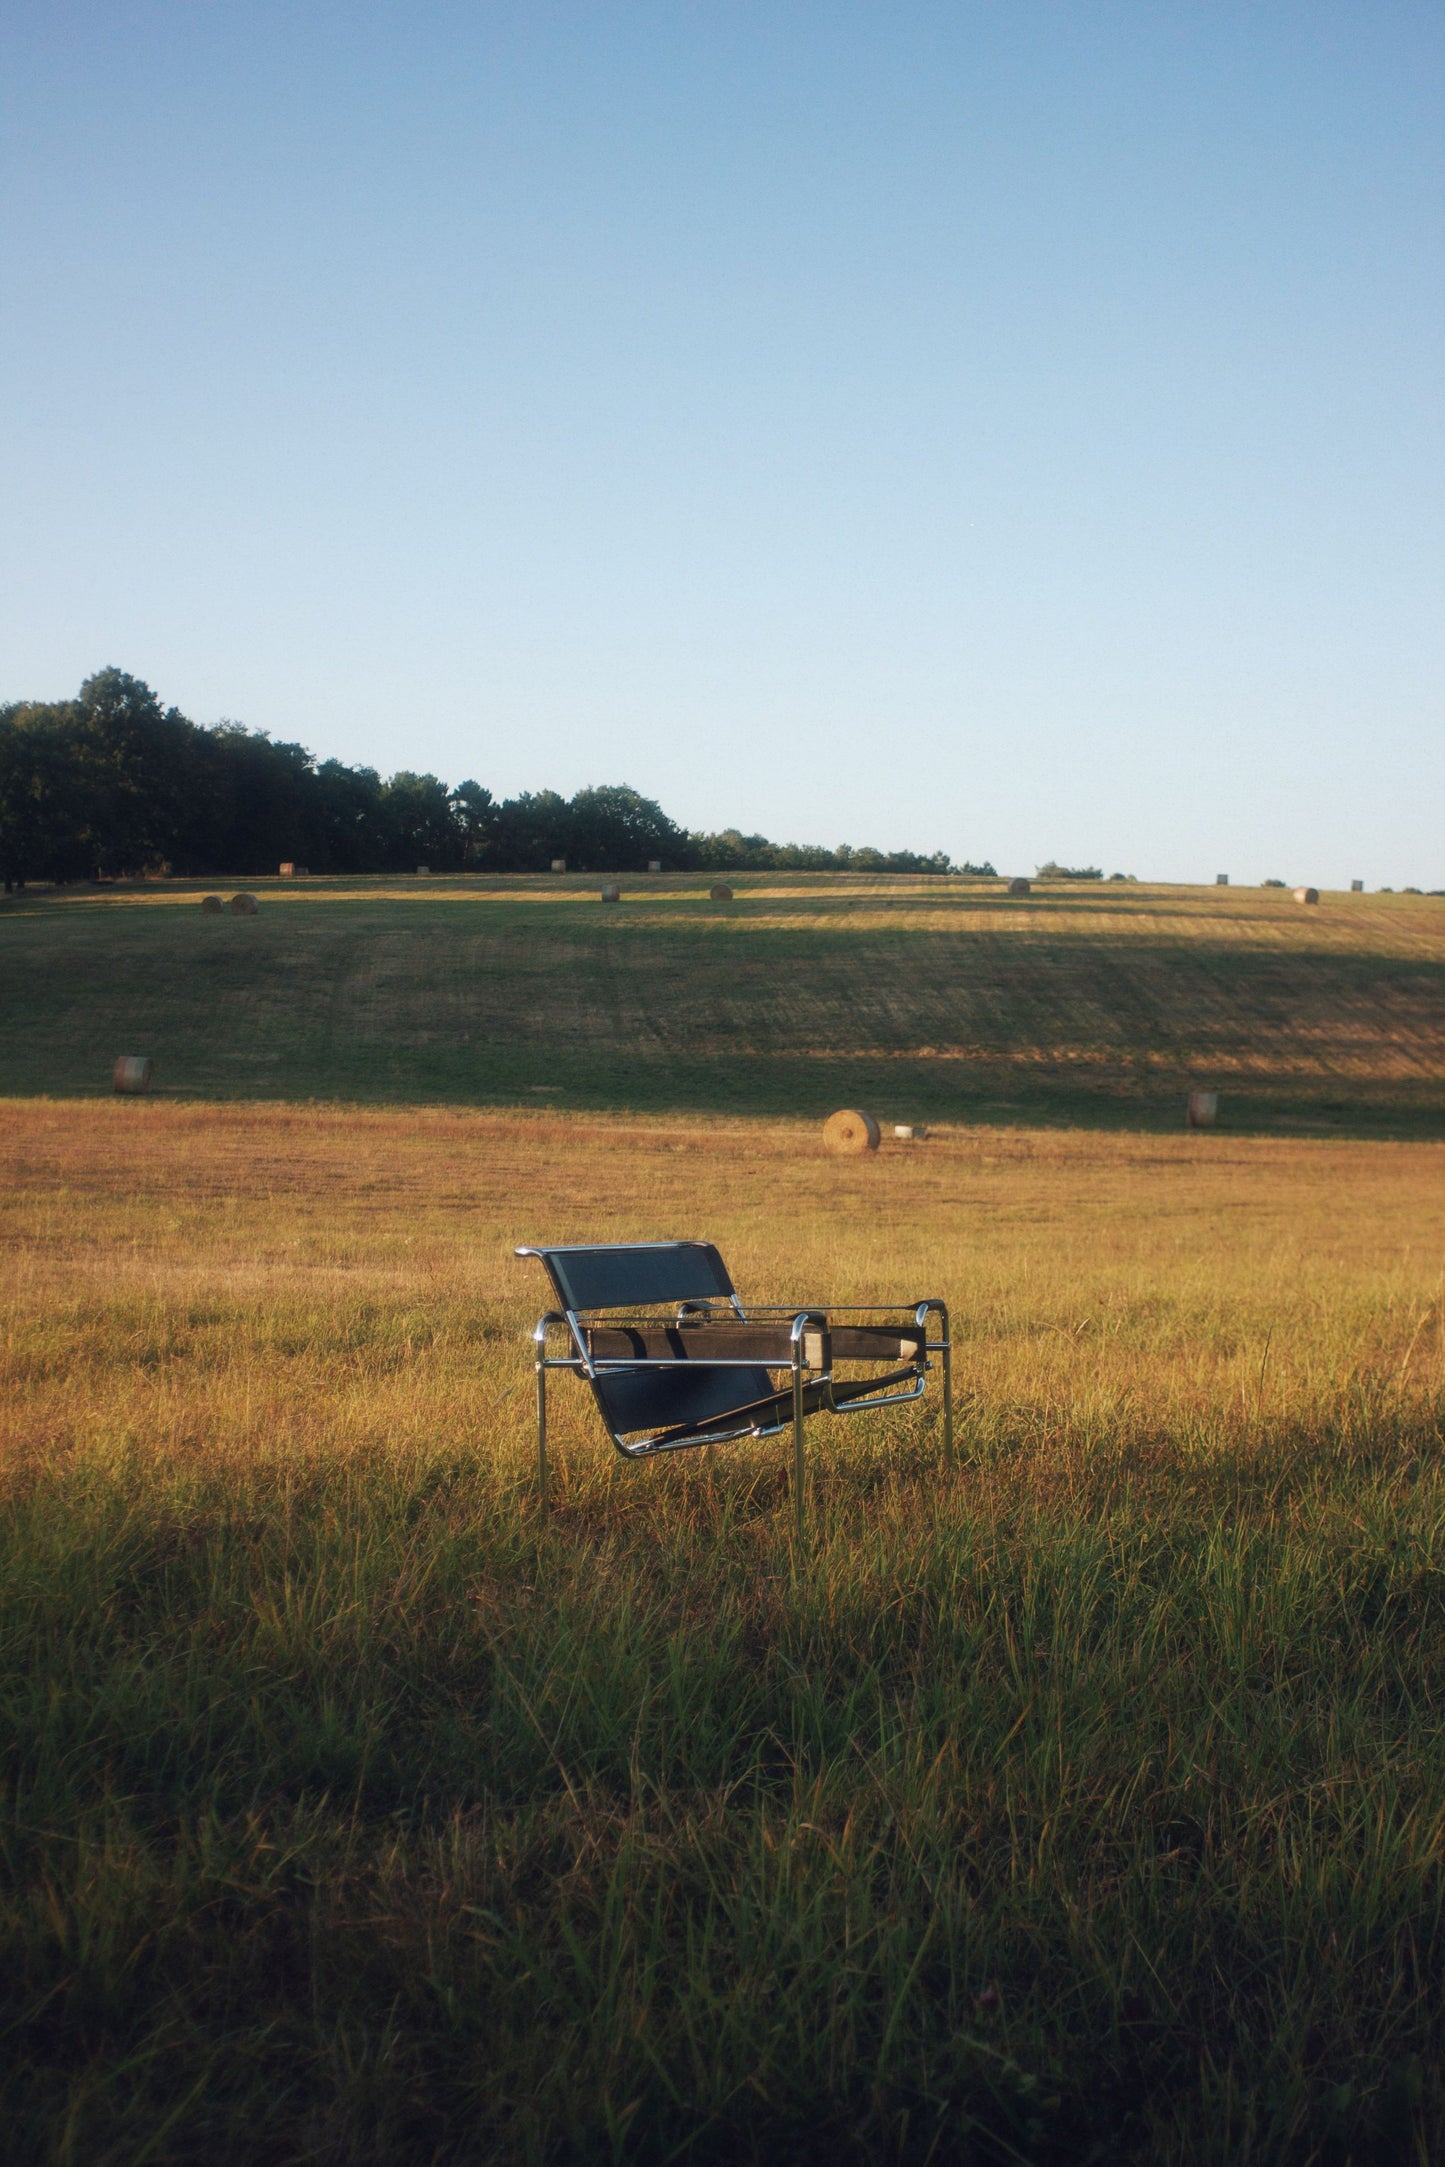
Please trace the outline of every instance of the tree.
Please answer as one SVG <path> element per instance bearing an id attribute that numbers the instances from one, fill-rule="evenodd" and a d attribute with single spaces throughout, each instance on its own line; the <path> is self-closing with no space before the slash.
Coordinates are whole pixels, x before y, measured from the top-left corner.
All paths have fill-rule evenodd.
<path id="1" fill-rule="evenodd" d="M 0 711 L 0 871 L 6 893 L 29 880 L 75 878 L 90 870 L 90 814 L 74 704 L 68 703 L 14 703 Z"/>
<path id="2" fill-rule="evenodd" d="M 674 868 L 949 872 L 948 854 L 780 844 L 731 829 L 712 835 L 686 833 L 653 800 L 623 784 L 581 788 L 569 801 L 553 790 L 523 793 L 500 804 L 471 778 L 451 790 L 437 776 L 398 770 L 385 784 L 374 769 L 316 760 L 306 748 L 228 720 L 204 729 L 162 704 L 146 682 L 110 666 L 87 679 L 74 701 L 0 707 L 0 873 L 6 882 L 171 868 L 192 875 L 254 874 L 290 858 L 333 873 L 364 873 L 426 865 L 541 872 L 557 857 L 598 872 L 635 871 L 657 858 Z M 1098 878 L 1093 868 L 1067 877 Z"/>
<path id="3" fill-rule="evenodd" d="M 85 681 L 75 704 L 83 792 L 89 800 L 90 834 L 95 871 L 102 873 L 138 872 L 169 862 L 177 847 L 185 816 L 185 783 L 192 769 L 190 754 L 194 728 L 176 708 L 163 710 L 155 693 L 143 681 L 110 666 Z"/>
<path id="4" fill-rule="evenodd" d="M 536 793 L 523 793 L 514 799 L 505 800 L 497 810 L 493 846 L 496 864 L 503 870 L 546 870 L 554 858 L 567 857 L 570 843 L 569 808 L 566 800 L 553 790 Z"/>
<path id="5" fill-rule="evenodd" d="M 387 836 L 387 862 L 392 869 L 405 870 L 420 862 L 450 869 L 460 861 L 459 836 L 452 818 L 450 795 L 446 785 L 433 775 L 399 771 L 381 789 L 380 813 Z"/>
<path id="6" fill-rule="evenodd" d="M 625 785 L 592 787 L 576 792 L 568 808 L 569 858 L 582 867 L 612 872 L 645 870 L 650 859 L 663 859 L 676 867 L 688 863 L 688 839 L 655 802 Z"/>
<path id="7" fill-rule="evenodd" d="M 299 743 L 273 742 L 267 733 L 250 731 L 237 722 L 224 721 L 213 728 L 195 731 L 191 762 L 192 784 L 187 793 L 189 811 L 174 859 L 177 870 L 202 873 L 220 865 L 237 873 L 273 871 L 280 859 L 309 860 L 310 839 L 316 830 L 317 792 L 313 756 Z"/>
<path id="8" fill-rule="evenodd" d="M 334 873 L 357 873 L 376 868 L 383 862 L 385 833 L 381 810 L 382 783 L 376 769 L 350 767 L 334 758 L 321 763 L 315 772 L 307 862 L 313 870 Z"/>
<path id="9" fill-rule="evenodd" d="M 451 794 L 451 814 L 464 866 L 478 866 L 487 863 L 489 848 L 495 836 L 497 820 L 497 808 L 491 793 L 473 780 L 463 780 Z"/>

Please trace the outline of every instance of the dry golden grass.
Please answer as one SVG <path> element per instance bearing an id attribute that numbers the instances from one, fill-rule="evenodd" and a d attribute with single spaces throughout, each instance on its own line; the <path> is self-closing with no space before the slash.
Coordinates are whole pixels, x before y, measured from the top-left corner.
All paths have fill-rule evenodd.
<path id="1" fill-rule="evenodd" d="M 0 1448 L 7 1499 L 0 1537 L 0 2105 L 13 2156 L 90 2167 L 259 2159 L 392 2167 L 398 2162 L 952 2162 L 1427 2167 L 1445 2141 L 1439 1977 L 1445 1958 L 1445 1479 L 1445 1145 L 969 1129 L 839 1163 L 796 1123 L 250 1105 L 15 1101 L 0 1104 Z M 955 1315 L 961 1468 L 941 1469 L 934 1413 L 814 1424 L 814 1546 L 791 1557 L 782 1440 L 631 1467 L 609 1455 L 581 1392 L 558 1387 L 556 1508 L 544 1524 L 531 1507 L 528 1327 L 546 1297 L 517 1240 L 710 1235 L 757 1299 L 946 1297 Z"/>
<path id="2" fill-rule="evenodd" d="M 1113 1409 L 1129 1429 L 1205 1421 L 1243 1432 L 1275 1408 L 1342 1393 L 1357 1379 L 1439 1380 L 1444 1342 L 1445 1146 L 967 1129 L 849 1163 L 827 1159 L 809 1127 L 677 1118 L 658 1124 L 569 1114 L 0 1102 L 8 1182 L 4 1210 L 8 1377 L 0 1435 L 11 1458 L 124 1432 L 153 1450 L 345 1450 L 349 1445 L 450 1437 L 493 1453 L 526 1437 L 522 1398 L 482 1421 L 482 1409 L 519 1376 L 520 1332 L 545 1302 L 541 1275 L 511 1258 L 516 1242 L 706 1234 L 722 1247 L 741 1289 L 760 1300 L 947 1298 L 958 1319 L 960 1394 L 992 1426 L 1009 1410 Z"/>

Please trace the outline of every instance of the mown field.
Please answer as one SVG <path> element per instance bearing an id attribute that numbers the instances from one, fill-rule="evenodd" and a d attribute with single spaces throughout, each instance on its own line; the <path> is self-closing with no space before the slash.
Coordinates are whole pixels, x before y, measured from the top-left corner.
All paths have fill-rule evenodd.
<path id="1" fill-rule="evenodd" d="M 104 1091 L 116 1053 L 150 1054 L 163 1092 L 179 1096 L 502 1105 L 547 1097 L 563 1107 L 818 1116 L 858 1102 L 894 1119 L 1172 1127 L 1188 1087 L 1220 1088 L 1234 1129 L 1445 1135 L 1445 897 L 1326 895 L 1308 909 L 1276 890 L 1054 884 L 1012 901 L 997 882 L 813 876 L 739 878 L 731 906 L 710 905 L 704 876 L 626 880 L 620 906 L 602 906 L 595 878 L 259 883 L 257 918 L 203 917 L 200 886 L 169 882 L 13 897 L 0 906 L 0 1092 L 73 1095 Z"/>
<path id="2" fill-rule="evenodd" d="M 0 1522 L 0 2126 L 7 2158 L 53 2162 L 1018 2162 L 1427 2163 L 1445 2156 L 1445 1739 L 1445 1145 L 1430 1141 L 966 1123 L 863 1162 L 821 1158 L 812 1123 L 699 1115 L 9 1097 L 0 1102 L 4 1517 Z M 603 1450 L 583 1400 L 559 1390 L 554 1510 L 533 1507 L 525 1333 L 544 1295 L 516 1240 L 708 1233 L 758 1299 L 946 1297 L 956 1316 L 960 1465 L 943 1468 L 934 1411 L 814 1425 L 813 1544 L 796 1554 L 779 1441 L 627 1467 Z M 223 1016 L 229 962 L 209 979 L 220 1019 L 208 1043 L 193 992 L 157 984 L 153 1016 L 195 1018 L 194 1079 L 243 1088 L 230 1053 L 284 1011 L 282 962 L 328 936 L 325 902 L 218 928 L 152 900 L 42 906 L 25 935 L 57 958 L 54 1018 L 14 1060 L 93 1084 L 76 991 L 74 955 L 93 940 L 130 998 L 186 942 L 258 938 L 265 1001 Z M 1326 910 L 1309 931 L 1320 972 L 1376 974 L 1397 922 L 1401 977 L 1415 919 L 1380 908 L 1371 949 L 1333 951 Z M 416 968 L 470 903 L 371 904 Z M 558 902 L 534 968 L 636 938 Z M 769 900 L 753 955 L 819 956 L 827 944 Z M 408 1053 L 378 1025 L 355 1059 L 376 1094 Z M 573 1047 L 529 1021 L 540 1067 L 592 1089 Z M 299 998 L 267 1091 L 319 1043 Z M 1269 927 L 1236 937 L 1240 971 L 1280 967 Z M 666 953 L 740 939 L 698 921 Z M 913 992 L 870 977 L 870 1016 Z M 476 905 L 474 943 L 508 938 Z M 780 973 L 779 1019 L 804 982 Z"/>

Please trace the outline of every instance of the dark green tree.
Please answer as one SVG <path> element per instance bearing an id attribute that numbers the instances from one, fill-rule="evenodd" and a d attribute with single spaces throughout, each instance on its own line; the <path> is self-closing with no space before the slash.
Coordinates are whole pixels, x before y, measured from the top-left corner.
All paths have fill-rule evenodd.
<path id="1" fill-rule="evenodd" d="M 110 666 L 85 681 L 75 703 L 79 753 L 84 772 L 82 789 L 88 800 L 94 870 L 100 874 L 138 873 L 167 866 L 181 847 L 187 815 L 186 784 L 194 778 L 193 749 L 194 726 L 175 708 L 165 709 L 147 683 Z"/>
<path id="2" fill-rule="evenodd" d="M 581 868 L 612 872 L 644 870 L 650 859 L 659 859 L 675 868 L 690 863 L 687 835 L 665 814 L 659 804 L 626 785 L 588 787 L 575 793 L 568 808 L 569 861 Z"/>
<path id="3" fill-rule="evenodd" d="M 316 770 L 307 857 L 303 860 L 316 872 L 355 873 L 378 869 L 385 862 L 386 832 L 381 806 L 383 785 L 376 769 L 350 767 L 334 758 L 321 763 Z"/>
<path id="4" fill-rule="evenodd" d="M 433 775 L 398 770 L 382 788 L 379 811 L 387 836 L 387 870 L 410 870 L 418 863 L 454 870 L 461 856 L 447 786 Z"/>
<path id="5" fill-rule="evenodd" d="M 111 666 L 88 679 L 72 702 L 14 704 L 0 709 L 0 874 L 6 883 L 161 870 L 216 877 L 261 874 L 290 858 L 321 872 L 358 873 L 409 869 L 414 864 L 543 872 L 555 858 L 597 872 L 637 871 L 656 858 L 672 869 L 930 872 L 951 871 L 948 854 L 780 844 L 732 829 L 716 834 L 688 834 L 655 801 L 626 785 L 584 787 L 568 801 L 552 790 L 521 794 L 498 805 L 482 785 L 470 779 L 451 790 L 434 775 L 399 771 L 384 784 L 375 770 L 315 759 L 304 747 L 228 721 L 204 730 L 161 702 L 145 682 Z M 1098 878 L 1096 869 L 1064 870 L 1069 878 Z"/>
<path id="6" fill-rule="evenodd" d="M 14 703 L 0 710 L 0 871 L 6 893 L 30 880 L 65 880 L 83 876 L 90 869 L 92 810 L 74 703 Z"/>
<path id="7" fill-rule="evenodd" d="M 459 784 L 451 794 L 451 811 L 462 863 L 466 867 L 475 868 L 487 865 L 496 833 L 497 808 L 491 793 L 475 781 L 468 779 Z"/>
<path id="8" fill-rule="evenodd" d="M 505 800 L 497 810 L 493 847 L 494 861 L 500 870 L 545 871 L 554 858 L 569 856 L 570 824 L 568 802 L 555 792 L 547 790 L 536 793 L 521 793 L 517 798 Z"/>
<path id="9" fill-rule="evenodd" d="M 317 827 L 318 795 L 313 758 L 301 744 L 272 741 L 267 733 L 250 731 L 234 721 L 194 733 L 186 815 L 173 860 L 177 871 L 199 873 L 222 867 L 237 874 L 272 873 L 283 858 L 309 862 L 309 845 Z"/>

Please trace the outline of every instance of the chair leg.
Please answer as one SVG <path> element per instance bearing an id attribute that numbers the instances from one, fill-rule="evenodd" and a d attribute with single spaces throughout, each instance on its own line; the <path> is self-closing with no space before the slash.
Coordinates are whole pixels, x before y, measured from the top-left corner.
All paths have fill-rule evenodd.
<path id="1" fill-rule="evenodd" d="M 545 1513 L 548 1501 L 547 1430 L 546 1419 L 546 1373 L 544 1363 L 539 1359 L 536 1370 L 538 1498 L 540 1507 Z"/>
<path id="2" fill-rule="evenodd" d="M 951 1469 L 955 1463 L 951 1351 L 951 1327 L 947 1305 L 934 1297 L 919 1305 L 916 1315 L 918 1324 L 926 1327 L 929 1316 L 935 1318 L 941 1328 L 941 1338 L 929 1341 L 929 1351 L 940 1352 L 942 1359 L 943 1421 L 944 1463 Z"/>
<path id="3" fill-rule="evenodd" d="M 792 1481 L 794 1500 L 796 1542 L 799 1550 L 803 1547 L 806 1537 L 805 1464 L 804 1425 L 804 1374 L 800 1365 L 795 1364 L 793 1375 L 793 1418 L 794 1448 Z"/>

